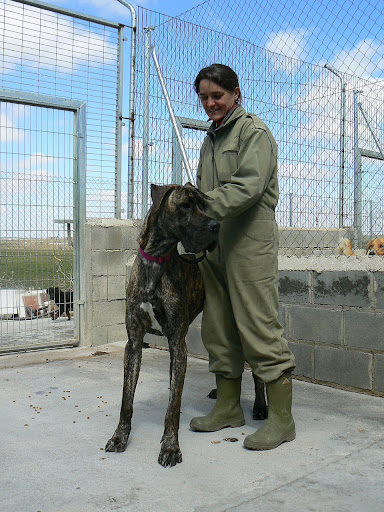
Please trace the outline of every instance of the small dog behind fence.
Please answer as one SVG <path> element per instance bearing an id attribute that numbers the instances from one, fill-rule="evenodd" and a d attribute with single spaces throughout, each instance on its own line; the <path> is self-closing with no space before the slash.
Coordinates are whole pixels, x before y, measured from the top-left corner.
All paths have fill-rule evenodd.
<path id="1" fill-rule="evenodd" d="M 53 311 L 51 319 L 55 319 L 62 315 L 65 312 L 69 321 L 71 318 L 70 312 L 73 311 L 73 291 L 64 291 L 57 287 L 48 287 L 47 292 L 58 308 L 58 310 Z"/>

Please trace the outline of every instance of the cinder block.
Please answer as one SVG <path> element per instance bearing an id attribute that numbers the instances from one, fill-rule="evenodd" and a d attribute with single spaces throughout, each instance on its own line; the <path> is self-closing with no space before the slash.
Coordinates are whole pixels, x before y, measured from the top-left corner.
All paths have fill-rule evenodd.
<path id="1" fill-rule="evenodd" d="M 121 299 L 125 300 L 125 289 L 126 287 L 125 278 L 121 276 L 114 276 L 109 275 L 107 279 L 108 281 L 108 297 L 107 297 L 109 301 L 116 300 L 121 300 Z"/>
<path id="2" fill-rule="evenodd" d="M 122 244 L 124 249 L 127 250 L 132 250 L 137 251 L 137 250 L 139 246 L 138 242 L 139 230 L 139 226 L 137 225 L 132 225 L 128 226 L 124 226 L 122 229 L 122 238 L 123 236 Z"/>
<path id="3" fill-rule="evenodd" d="M 137 255 L 137 251 L 135 250 L 127 250 L 122 252 L 122 257 L 123 265 L 126 265 L 131 259 L 134 260 Z"/>
<path id="4" fill-rule="evenodd" d="M 94 326 L 106 326 L 111 325 L 120 324 L 125 321 L 125 300 L 116 300 L 114 301 L 101 301 L 93 304 L 93 322 Z"/>
<path id="5" fill-rule="evenodd" d="M 346 272 L 328 271 L 330 272 L 314 273 L 314 303 L 319 304 L 349 306 L 366 307 L 370 306 L 369 290 L 370 278 L 368 272 L 350 271 Z"/>
<path id="6" fill-rule="evenodd" d="M 151 334 L 146 334 L 143 341 L 153 346 L 163 348 L 167 348 L 168 350 L 168 342 L 166 337 L 164 336 L 159 336 Z"/>
<path id="7" fill-rule="evenodd" d="M 372 389 L 372 376 L 371 372 L 372 362 L 372 355 L 354 350 L 348 350 L 340 348 L 334 348 L 322 346 L 315 346 L 315 378 L 319 380 L 362 389 Z"/>
<path id="8" fill-rule="evenodd" d="M 112 325 L 107 327 L 108 331 L 108 343 L 111 343 L 119 341 L 127 341 L 127 333 L 126 329 L 125 324 L 120 324 Z"/>
<path id="9" fill-rule="evenodd" d="M 198 314 L 196 318 L 195 318 L 191 324 L 192 325 L 194 325 L 200 328 L 201 328 L 202 318 L 202 312 Z"/>
<path id="10" fill-rule="evenodd" d="M 334 310 L 318 307 L 292 306 L 289 310 L 289 334 L 292 339 L 318 342 L 339 345 L 342 341 L 342 314 L 341 310 Z"/>
<path id="11" fill-rule="evenodd" d="M 314 346 L 312 345 L 301 343 L 289 342 L 289 347 L 293 353 L 295 357 L 296 367 L 294 371 L 294 375 L 310 378 L 314 378 Z"/>
<path id="12" fill-rule="evenodd" d="M 109 250 L 122 250 L 123 247 L 122 244 L 123 239 L 122 234 L 122 227 L 120 226 L 111 226 L 106 229 L 106 248 Z"/>
<path id="13" fill-rule="evenodd" d="M 91 256 L 91 272 L 93 276 L 103 276 L 108 274 L 108 253 L 105 251 L 92 251 Z"/>
<path id="14" fill-rule="evenodd" d="M 120 251 L 109 251 L 108 253 L 107 251 L 108 267 L 108 276 L 123 276 L 125 273 L 123 258 L 123 253 Z"/>
<path id="15" fill-rule="evenodd" d="M 102 300 L 107 300 L 108 296 L 108 277 L 106 276 L 94 276 L 93 279 L 92 296 L 93 302 L 96 302 Z"/>
<path id="16" fill-rule="evenodd" d="M 208 356 L 207 352 L 202 341 L 201 334 L 201 329 L 195 325 L 191 325 L 189 328 L 186 339 L 188 353 L 191 354 L 203 356 Z"/>
<path id="17" fill-rule="evenodd" d="M 96 346 L 103 345 L 108 343 L 108 328 L 105 326 L 97 326 L 99 327 L 94 327 L 92 331 L 92 335 L 91 346 Z"/>
<path id="18" fill-rule="evenodd" d="M 310 272 L 306 271 L 279 271 L 279 299 L 281 302 L 298 303 L 310 303 L 310 298 L 309 290 L 310 288 Z"/>
<path id="19" fill-rule="evenodd" d="M 375 354 L 374 357 L 374 390 L 380 392 L 384 393 L 384 355 L 379 354 Z"/>
<path id="20" fill-rule="evenodd" d="M 374 272 L 373 274 L 376 285 L 376 308 L 379 309 L 384 309 L 384 272 Z"/>
<path id="21" fill-rule="evenodd" d="M 130 276 L 131 276 L 132 268 L 135 258 L 131 257 L 127 262 L 125 266 L 126 272 L 126 284 L 130 283 L 129 282 Z"/>
<path id="22" fill-rule="evenodd" d="M 377 350 L 384 351 L 384 314 L 375 314 L 356 311 L 345 311 L 345 344 L 352 347 L 364 348 L 370 350 Z"/>
<path id="23" fill-rule="evenodd" d="M 91 226 L 91 250 L 102 251 L 100 250 L 105 250 L 108 248 L 107 243 L 107 234 L 108 230 L 104 227 L 98 226 Z"/>

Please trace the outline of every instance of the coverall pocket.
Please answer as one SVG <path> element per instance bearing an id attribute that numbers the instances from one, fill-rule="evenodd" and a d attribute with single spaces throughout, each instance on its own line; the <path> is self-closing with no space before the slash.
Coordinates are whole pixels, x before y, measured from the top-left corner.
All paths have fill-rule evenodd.
<path id="1" fill-rule="evenodd" d="M 231 181 L 232 174 L 235 172 L 238 166 L 238 151 L 233 149 L 224 151 L 221 155 L 220 160 L 218 163 L 218 173 L 221 184 L 227 183 Z"/>
<path id="2" fill-rule="evenodd" d="M 273 242 L 275 239 L 276 230 L 275 227 L 275 221 L 271 219 L 267 219 L 265 220 L 260 220 L 252 221 L 251 225 L 247 227 L 243 230 L 243 234 L 247 237 L 255 241 Z"/>

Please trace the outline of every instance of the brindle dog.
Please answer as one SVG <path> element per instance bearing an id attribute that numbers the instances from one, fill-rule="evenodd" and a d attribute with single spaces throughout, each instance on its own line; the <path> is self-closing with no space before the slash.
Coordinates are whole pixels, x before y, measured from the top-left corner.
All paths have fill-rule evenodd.
<path id="1" fill-rule="evenodd" d="M 177 251 L 177 244 L 181 242 L 187 252 L 195 254 L 206 250 L 211 251 L 216 247 L 220 223 L 205 214 L 204 210 L 205 202 L 210 199 L 189 183 L 184 186 L 175 185 L 163 186 L 150 185 L 153 204 L 144 222 L 139 238 L 140 249 L 134 263 L 127 289 L 126 316 L 126 325 L 128 336 L 124 359 L 124 380 L 122 402 L 119 423 L 112 437 L 106 444 L 106 452 L 121 452 L 125 450 L 130 434 L 134 395 L 140 368 L 144 334 L 149 333 L 165 335 L 168 340 L 170 355 L 170 391 L 169 402 L 165 418 L 165 425 L 158 462 L 163 466 L 173 466 L 182 461 L 178 438 L 181 401 L 187 360 L 185 338 L 190 324 L 203 308 L 204 296 L 203 282 L 197 265 L 189 264 L 180 258 Z"/>

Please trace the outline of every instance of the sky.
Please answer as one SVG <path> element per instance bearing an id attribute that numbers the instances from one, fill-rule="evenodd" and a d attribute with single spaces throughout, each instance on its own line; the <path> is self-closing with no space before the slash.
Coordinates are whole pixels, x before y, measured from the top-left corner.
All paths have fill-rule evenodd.
<path id="1" fill-rule="evenodd" d="M 94 15 L 98 17 L 126 23 L 130 20 L 130 11 L 116 0 L 50 0 L 49 3 L 65 7 L 72 10 Z M 176 16 L 204 2 L 204 0 L 182 0 L 181 2 L 176 0 L 145 0 L 137 2 L 128 2 L 135 6 L 141 6 L 167 15 Z"/>

